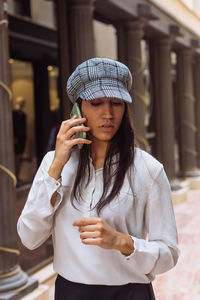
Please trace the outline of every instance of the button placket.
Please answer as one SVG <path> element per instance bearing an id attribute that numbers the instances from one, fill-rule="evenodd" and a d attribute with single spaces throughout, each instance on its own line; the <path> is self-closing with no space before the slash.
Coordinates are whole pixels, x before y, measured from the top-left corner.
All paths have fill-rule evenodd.
<path id="1" fill-rule="evenodd" d="M 95 187 L 96 183 L 94 168 L 91 168 L 91 179 L 88 186 L 87 187 L 84 194 L 84 198 L 85 200 L 83 205 L 83 209 L 84 213 L 83 212 L 84 217 L 91 217 L 91 211 L 93 200 L 93 195 L 95 191 Z"/>
<path id="2" fill-rule="evenodd" d="M 93 200 L 96 187 L 96 173 L 93 167 L 92 172 L 93 177 L 92 182 L 92 187 L 93 185 L 92 189 L 91 198 L 89 204 L 89 216 L 90 218 L 92 214 Z"/>

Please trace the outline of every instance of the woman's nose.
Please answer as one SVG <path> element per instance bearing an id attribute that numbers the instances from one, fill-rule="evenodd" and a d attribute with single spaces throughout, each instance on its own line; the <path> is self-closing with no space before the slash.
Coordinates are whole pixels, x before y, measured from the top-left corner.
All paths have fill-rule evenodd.
<path id="1" fill-rule="evenodd" d="M 107 118 L 112 118 L 113 117 L 112 106 L 110 103 L 106 103 L 103 108 L 103 116 Z"/>

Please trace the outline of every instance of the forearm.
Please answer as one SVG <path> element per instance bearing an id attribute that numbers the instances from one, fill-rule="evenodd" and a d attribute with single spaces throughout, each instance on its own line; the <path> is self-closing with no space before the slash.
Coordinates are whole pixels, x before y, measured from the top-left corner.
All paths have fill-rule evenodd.
<path id="1" fill-rule="evenodd" d="M 48 171 L 49 176 L 50 176 L 55 179 L 57 180 L 61 177 L 61 173 L 64 166 L 61 162 L 57 161 L 56 162 L 55 158 L 51 165 Z"/>
<path id="2" fill-rule="evenodd" d="M 21 238 L 24 244 L 29 248 L 35 248 L 45 241 L 51 233 L 53 223 L 53 217 L 55 212 L 62 200 L 63 194 L 62 189 L 60 189 L 61 184 L 60 181 L 56 180 L 47 174 L 50 165 L 53 159 L 53 153 L 49 152 L 44 158 L 39 168 L 35 177 L 27 199 L 26 203 L 19 220 L 18 225 L 18 230 Z M 51 202 L 51 198 L 54 198 L 54 208 Z"/>
<path id="3" fill-rule="evenodd" d="M 105 249 L 114 249 L 118 250 L 124 255 L 129 256 L 134 250 L 134 243 L 132 238 L 127 234 L 122 233 L 117 231 L 114 229 L 107 223 L 102 219 L 100 218 L 83 218 L 76 220 L 73 224 L 73 226 L 77 226 L 79 228 L 80 236 L 81 239 L 84 244 L 91 245 L 96 245 Z"/>
<path id="4" fill-rule="evenodd" d="M 39 215 L 34 212 L 29 211 L 31 212 L 29 213 L 23 213 L 20 217 L 17 224 L 17 230 L 21 240 L 24 246 L 31 250 L 35 249 L 41 245 L 47 240 L 51 233 L 52 227 L 52 222 L 48 219 L 50 218 L 42 218 L 38 216 Z"/>
<path id="5" fill-rule="evenodd" d="M 115 249 L 119 250 L 122 254 L 128 256 L 132 253 L 133 253 L 134 249 L 134 242 L 132 238 L 127 234 L 122 233 L 120 232 L 116 232 L 116 242 Z"/>
<path id="6" fill-rule="evenodd" d="M 57 186 L 55 181 L 51 178 L 47 178 L 49 179 L 35 181 L 33 188 L 31 189 L 26 203 L 18 222 L 18 232 L 23 243 L 26 247 L 30 249 L 34 249 L 41 245 L 50 235 L 53 227 L 54 214 L 61 201 L 62 197 L 62 191 L 61 193 L 54 190 Z"/>
<path id="7" fill-rule="evenodd" d="M 51 165 L 48 171 L 49 176 L 50 176 L 56 180 L 57 180 L 61 177 L 61 173 L 63 168 L 63 165 L 61 163 L 57 162 L 54 160 Z M 50 201 L 52 206 L 54 206 L 56 202 L 57 195 L 58 195 L 57 191 L 56 190 L 52 196 Z"/>

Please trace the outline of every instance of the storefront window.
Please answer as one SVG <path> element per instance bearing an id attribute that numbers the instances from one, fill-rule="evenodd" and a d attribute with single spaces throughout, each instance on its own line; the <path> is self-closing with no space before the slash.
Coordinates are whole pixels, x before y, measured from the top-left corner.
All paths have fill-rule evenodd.
<path id="1" fill-rule="evenodd" d="M 97 57 L 105 57 L 113 59 L 117 59 L 117 45 L 116 30 L 114 26 L 110 24 L 105 24 L 99 21 L 95 20 L 93 22 L 94 29 L 95 45 L 95 52 Z"/>
<path id="2" fill-rule="evenodd" d="M 58 67 L 52 66 L 51 65 L 47 67 L 49 76 L 49 91 L 50 105 L 51 123 L 51 127 L 47 148 L 48 151 L 54 150 L 55 148 L 56 137 L 59 129 L 60 123 L 60 100 L 58 94 L 58 85 L 57 87 L 58 81 L 58 75 L 59 75 L 58 71 Z"/>
<path id="3" fill-rule="evenodd" d="M 34 177 L 37 170 L 36 144 L 35 131 L 35 108 L 33 70 L 32 64 L 28 62 L 11 59 L 10 60 L 11 87 L 13 95 L 12 102 L 13 125 L 15 157 L 15 172 L 18 181 L 16 191 L 16 219 L 18 219 L 24 206 Z M 53 251 L 51 237 L 40 247 L 32 252 L 23 246 L 18 238 L 18 247 L 20 251 L 20 264 L 23 269 L 29 271 L 41 264 L 51 259 Z M 55 83 L 56 77 L 54 73 L 49 78 L 50 93 L 52 104 L 55 107 L 57 96 L 57 92 Z"/>
<path id="4" fill-rule="evenodd" d="M 30 1 L 28 0 L 8 0 L 8 9 L 9 13 L 26 17 L 31 17 Z"/>
<path id="5" fill-rule="evenodd" d="M 31 13 L 32 19 L 35 23 L 54 29 L 56 29 L 56 6 L 55 2 L 57 1 L 36 0 L 32 0 L 31 3 Z"/>
<path id="6" fill-rule="evenodd" d="M 25 17 L 31 18 L 32 21 L 40 25 L 51 28 L 52 29 L 56 29 L 56 6 L 54 1 L 38 0 L 7 0 L 8 6 L 8 10 L 9 14 Z"/>
<path id="7" fill-rule="evenodd" d="M 10 59 L 11 79 L 11 87 L 13 94 L 12 106 L 13 112 L 13 125 L 14 139 L 15 161 L 15 166 L 16 174 L 18 182 L 18 186 L 28 183 L 32 182 L 34 176 L 36 171 L 37 164 L 36 164 L 35 141 L 35 124 L 34 101 L 34 90 L 33 75 L 32 64 L 27 62 L 16 60 Z"/>

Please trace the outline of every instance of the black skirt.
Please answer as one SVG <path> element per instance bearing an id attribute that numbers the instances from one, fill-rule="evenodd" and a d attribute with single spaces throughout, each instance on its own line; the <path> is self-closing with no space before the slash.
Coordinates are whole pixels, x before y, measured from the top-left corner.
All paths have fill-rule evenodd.
<path id="1" fill-rule="evenodd" d="M 71 282 L 58 275 L 56 280 L 55 287 L 55 300 L 155 300 L 153 289 L 151 284 L 130 283 L 125 285 L 118 286 L 96 285 L 89 285 L 78 283 Z"/>

